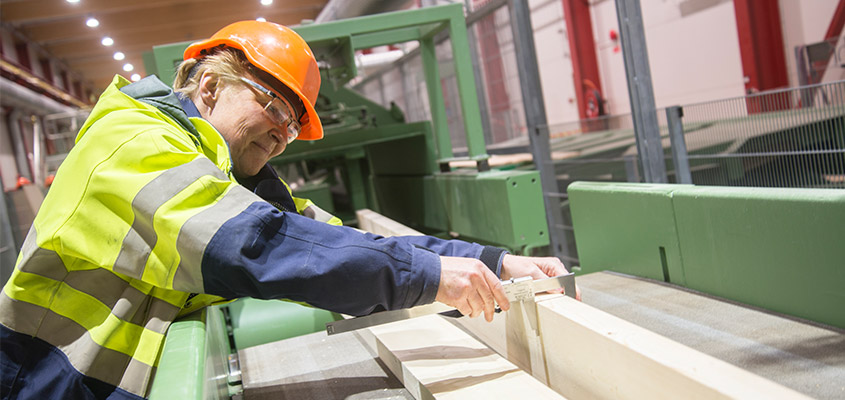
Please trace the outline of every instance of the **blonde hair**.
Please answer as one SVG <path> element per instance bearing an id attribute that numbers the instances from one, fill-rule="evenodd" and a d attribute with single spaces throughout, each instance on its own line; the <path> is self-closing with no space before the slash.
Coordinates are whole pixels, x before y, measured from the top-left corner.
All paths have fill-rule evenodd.
<path id="1" fill-rule="evenodd" d="M 199 90 L 199 82 L 202 75 L 206 72 L 210 72 L 216 74 L 221 80 L 231 84 L 242 84 L 235 77 L 248 75 L 251 71 L 251 65 L 243 54 L 238 50 L 229 48 L 225 48 L 201 59 L 192 59 L 184 60 L 177 68 L 177 73 L 173 85 L 174 90 L 184 94 L 192 99 Z"/>
<path id="2" fill-rule="evenodd" d="M 230 85 L 236 85 L 245 86 L 245 84 L 236 77 L 257 76 L 265 75 L 269 79 L 275 79 L 260 69 L 252 65 L 241 51 L 233 48 L 220 48 L 212 54 L 201 59 L 192 59 L 184 60 L 177 68 L 177 72 L 173 85 L 174 91 L 181 93 L 193 99 L 199 90 L 199 82 L 202 75 L 206 72 L 211 72 L 218 76 L 220 80 Z M 300 118 L 307 115 L 305 107 L 298 95 L 282 83 L 276 88 L 294 108 Z"/>

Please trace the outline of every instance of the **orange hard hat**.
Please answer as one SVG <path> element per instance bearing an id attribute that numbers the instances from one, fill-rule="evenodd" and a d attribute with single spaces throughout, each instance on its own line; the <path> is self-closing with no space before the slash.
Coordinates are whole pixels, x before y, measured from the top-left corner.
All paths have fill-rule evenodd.
<path id="1" fill-rule="evenodd" d="M 183 59 L 200 58 L 212 54 L 211 49 L 224 46 L 241 50 L 252 65 L 268 73 L 290 89 L 300 98 L 306 110 L 306 118 L 301 118 L 302 129 L 297 139 L 315 140 L 323 138 L 323 129 L 314 107 L 319 91 L 321 80 L 316 60 L 309 46 L 297 33 L 287 27 L 270 22 L 252 21 L 241 21 L 228 25 L 217 32 L 209 39 L 191 44 L 184 52 Z"/>

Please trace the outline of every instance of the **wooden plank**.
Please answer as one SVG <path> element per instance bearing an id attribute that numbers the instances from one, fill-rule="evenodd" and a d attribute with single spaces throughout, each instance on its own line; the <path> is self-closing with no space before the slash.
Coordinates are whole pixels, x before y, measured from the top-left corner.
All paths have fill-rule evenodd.
<path id="1" fill-rule="evenodd" d="M 356 216 L 360 229 L 365 231 L 384 236 L 414 236 L 423 235 L 422 233 L 393 220 L 380 214 L 368 209 L 361 209 L 356 211 Z"/>
<path id="2" fill-rule="evenodd" d="M 369 329 L 372 336 L 364 335 L 369 343 L 374 343 L 380 357 L 418 399 L 427 398 L 463 398 L 489 395 L 499 398 L 561 398 L 546 386 L 546 375 L 539 333 L 530 326 L 526 313 L 537 311 L 516 305 L 507 328 L 513 363 L 505 359 L 506 353 L 500 355 L 436 315 L 387 325 L 391 328 L 377 327 Z M 360 229 L 385 236 L 402 235 L 421 235 L 421 233 L 370 210 L 363 209 L 356 212 Z M 394 335 L 383 329 L 396 329 L 405 333 Z M 408 339 L 424 331 L 431 332 L 416 339 Z M 440 362 L 417 362 L 427 357 Z M 486 325 L 482 318 L 470 319 Z M 505 321 L 503 317 L 494 321 Z"/>
<path id="3" fill-rule="evenodd" d="M 539 302 L 540 334 L 543 338 L 551 387 L 568 398 L 577 399 L 675 399 L 681 397 L 688 399 L 808 399 L 804 395 L 715 358 L 704 354 L 640 327 L 567 297 L 560 296 Z"/>
<path id="4" fill-rule="evenodd" d="M 520 398 L 543 399 L 563 399 L 560 395 L 487 347 L 438 315 L 431 315 L 375 327 L 369 329 L 375 338 L 378 356 L 417 399 Z"/>
<path id="5" fill-rule="evenodd" d="M 536 308 L 533 302 L 528 304 L 512 304 L 512 310 L 508 312 L 509 318 L 500 317 L 495 319 L 501 325 L 505 321 L 503 326 L 492 327 L 484 326 L 487 322 L 481 318 L 460 318 L 458 324 L 465 324 L 473 334 L 484 336 L 484 332 L 503 332 L 495 339 L 496 343 L 494 350 L 526 372 L 545 384 L 547 383 L 547 376 L 542 345 L 536 326 L 531 326 L 529 313 L 536 315 Z M 385 236 L 404 235 L 421 235 L 423 234 L 391 219 L 368 209 L 357 210 L 356 214 L 360 229 Z"/>
<path id="6" fill-rule="evenodd" d="M 537 321 L 535 333 L 528 319 L 531 306 L 514 307 L 511 311 L 497 314 L 491 324 L 479 319 L 460 318 L 457 322 L 492 349 L 526 371 L 530 371 L 559 393 L 571 399 L 672 399 L 680 397 L 695 399 L 734 398 L 759 399 L 807 399 L 804 395 L 577 301 L 561 295 L 547 295 L 536 298 Z M 442 348 L 450 348 L 448 331 L 456 327 L 443 320 L 432 321 L 426 317 L 404 322 L 397 332 L 385 327 L 372 328 L 380 355 L 397 376 L 409 375 L 404 385 L 421 398 L 449 392 L 449 379 L 466 382 L 469 378 L 449 375 L 462 372 L 462 364 L 453 358 L 456 354 L 444 355 L 445 363 L 432 362 Z M 359 221 L 375 218 L 380 222 L 367 227 L 377 230 L 386 225 L 390 226 L 385 233 L 404 231 L 384 221 L 384 216 L 359 215 Z M 511 397 L 485 388 L 478 391 L 459 392 L 465 396 Z M 493 369 L 488 379 L 497 380 L 496 374 L 509 375 L 508 369 Z M 520 398 L 530 398 L 523 391 L 513 396 Z"/>
<path id="7" fill-rule="evenodd" d="M 532 326 L 527 312 L 536 312 L 536 304 L 522 305 L 518 303 L 511 303 L 511 309 L 507 312 L 496 314 L 493 321 L 489 323 L 481 318 L 461 318 L 453 321 L 458 325 L 492 349 L 540 381 L 548 385 L 548 374 L 542 340 L 538 329 Z M 535 299 L 539 301 L 560 295 L 540 295 Z"/>

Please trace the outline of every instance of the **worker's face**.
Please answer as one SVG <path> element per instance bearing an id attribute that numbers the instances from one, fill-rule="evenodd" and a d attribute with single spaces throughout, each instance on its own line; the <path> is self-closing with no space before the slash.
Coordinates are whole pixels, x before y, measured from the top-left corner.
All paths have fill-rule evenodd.
<path id="1" fill-rule="evenodd" d="M 233 171 L 236 177 L 242 178 L 256 175 L 269 160 L 283 152 L 287 143 L 285 126 L 281 126 L 265 107 L 271 98 L 243 84 L 237 84 L 226 81 L 221 82 L 205 81 L 207 77 L 212 80 L 217 78 L 209 74 L 201 78 L 200 99 L 203 103 L 207 112 L 203 115 L 222 135 L 228 144 L 233 165 Z M 253 77 L 248 78 L 255 81 Z"/>

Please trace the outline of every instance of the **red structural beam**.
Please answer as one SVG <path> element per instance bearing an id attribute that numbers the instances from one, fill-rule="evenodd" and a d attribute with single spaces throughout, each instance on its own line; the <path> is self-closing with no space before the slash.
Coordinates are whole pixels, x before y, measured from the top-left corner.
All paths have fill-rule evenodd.
<path id="1" fill-rule="evenodd" d="M 505 79 L 504 63 L 495 22 L 495 13 L 484 17 L 475 24 L 476 34 L 481 59 L 480 63 L 485 75 L 485 87 L 489 103 L 489 113 L 491 121 L 491 134 L 493 143 L 500 142 L 509 138 L 508 114 L 511 106 Z M 473 6 L 476 10 L 486 4 L 490 0 L 473 0 Z"/>
<path id="2" fill-rule="evenodd" d="M 573 69 L 573 77 L 580 119 L 598 116 L 594 111 L 588 113 L 588 110 L 596 110 L 601 106 L 594 103 L 601 101 L 603 97 L 594 40 L 589 3 L 583 0 L 562 0 Z M 592 100 L 594 104 L 587 104 Z"/>
<path id="3" fill-rule="evenodd" d="M 747 93 L 752 93 L 789 86 L 778 1 L 764 0 L 734 0 L 735 11 L 743 71 L 746 78 L 745 87 Z"/>

